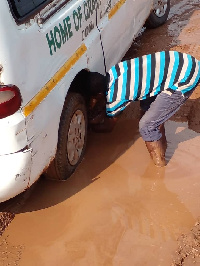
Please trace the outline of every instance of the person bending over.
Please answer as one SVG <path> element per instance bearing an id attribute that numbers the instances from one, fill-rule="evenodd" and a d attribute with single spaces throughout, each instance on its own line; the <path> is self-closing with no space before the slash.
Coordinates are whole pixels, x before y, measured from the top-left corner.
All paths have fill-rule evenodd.
<path id="1" fill-rule="evenodd" d="M 118 63 L 111 68 L 105 76 L 96 72 L 90 73 L 90 91 L 91 95 L 90 108 L 90 123 L 95 131 L 102 132 L 111 131 L 115 124 L 120 113 L 133 101 L 140 101 L 140 107 L 144 110 L 144 114 L 140 120 L 139 125 L 139 131 L 156 166 L 161 167 L 166 165 L 165 158 L 165 153 L 167 146 L 164 127 L 164 122 L 174 115 L 180 107 L 190 96 L 200 81 L 200 61 L 188 54 L 182 53 L 175 51 L 163 51 L 147 55 Z"/>

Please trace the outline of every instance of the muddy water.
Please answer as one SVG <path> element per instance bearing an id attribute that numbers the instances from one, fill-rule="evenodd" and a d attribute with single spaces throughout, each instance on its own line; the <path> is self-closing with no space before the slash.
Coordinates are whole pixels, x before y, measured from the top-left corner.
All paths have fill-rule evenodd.
<path id="1" fill-rule="evenodd" d="M 151 162 L 143 142 L 138 133 L 137 126 L 137 120 L 120 121 L 116 129 L 111 135 L 91 135 L 85 160 L 74 176 L 66 182 L 59 183 L 41 180 L 34 192 L 6 231 L 4 236 L 8 251 L 14 247 L 20 251 L 12 256 L 12 260 L 20 256 L 20 265 L 166 265 L 170 265 L 176 246 L 176 240 L 180 234 L 185 233 L 193 226 L 199 214 L 199 201 L 200 181 L 199 164 L 200 156 L 197 152 L 200 148 L 200 135 L 187 128 L 187 123 L 179 123 L 172 121 L 166 122 L 166 129 L 169 142 L 166 157 L 169 162 L 165 169 L 157 169 Z"/>
<path id="2" fill-rule="evenodd" d="M 172 264 L 179 243 L 177 239 L 183 234 L 187 237 L 200 215 L 200 152 L 200 134 L 198 100 L 200 93 L 199 87 L 187 103 L 172 119 L 166 123 L 166 131 L 168 146 L 166 154 L 167 166 L 162 169 L 156 168 L 152 163 L 148 153 L 138 131 L 138 120 L 139 116 L 138 105 L 134 104 L 127 109 L 113 132 L 109 134 L 95 134 L 90 132 L 88 139 L 88 146 L 84 160 L 74 175 L 65 182 L 54 182 L 41 178 L 23 205 L 16 212 L 15 218 L 6 230 L 0 240 L 0 265 L 41 266 L 70 265 L 124 265 L 158 265 L 167 266 Z M 161 28 L 153 31 L 144 32 L 143 36 L 131 48 L 126 56 L 148 53 L 154 50 L 173 49 L 189 52 L 200 59 L 200 29 L 198 28 L 200 12 L 197 8 L 198 1 L 172 1 L 173 5 L 169 23 Z M 187 265 L 191 265 L 191 260 L 182 259 Z M 153 38 L 159 36 L 154 46 L 152 44 Z M 167 41 L 163 44 L 164 37 Z"/>

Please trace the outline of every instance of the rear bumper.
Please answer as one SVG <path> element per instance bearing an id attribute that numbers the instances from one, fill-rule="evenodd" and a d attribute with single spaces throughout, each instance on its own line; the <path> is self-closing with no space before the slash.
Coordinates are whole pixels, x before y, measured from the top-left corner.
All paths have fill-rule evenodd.
<path id="1" fill-rule="evenodd" d="M 13 154 L 3 155 L 0 156 L 0 202 L 6 201 L 7 200 L 17 195 L 22 192 L 28 187 L 29 183 L 31 167 L 31 149 L 25 149 L 25 150 L 14 153 Z"/>

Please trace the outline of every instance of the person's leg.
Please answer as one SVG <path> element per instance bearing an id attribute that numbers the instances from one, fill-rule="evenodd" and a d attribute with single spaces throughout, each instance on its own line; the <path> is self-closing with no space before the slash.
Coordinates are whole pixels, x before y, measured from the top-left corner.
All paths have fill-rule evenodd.
<path id="1" fill-rule="evenodd" d="M 142 100 L 140 100 L 140 117 L 142 117 L 150 107 L 152 103 L 153 102 L 154 102 L 157 96 L 158 95 L 154 96 L 153 96 L 149 98 Z"/>
<path id="2" fill-rule="evenodd" d="M 166 146 L 164 136 L 162 140 L 162 135 L 161 131 L 163 130 L 162 125 L 166 121 L 174 114 L 187 99 L 190 95 L 184 96 L 180 91 L 168 92 L 167 93 L 163 92 L 160 93 L 155 100 L 151 105 L 149 109 L 140 120 L 139 127 L 140 133 L 142 137 L 146 144 L 148 150 L 156 166 L 160 166 L 161 167 L 165 165 L 165 154 Z"/>
<path id="3" fill-rule="evenodd" d="M 154 102 L 157 96 L 158 95 L 154 96 L 153 96 L 149 98 L 142 100 L 140 100 L 140 109 L 144 112 L 148 111 L 148 110 L 153 102 Z"/>
<path id="4" fill-rule="evenodd" d="M 161 139 L 163 147 L 164 147 L 164 155 L 167 149 L 167 141 L 165 131 L 165 127 L 164 123 L 160 125 L 160 128 L 159 128 L 162 135 Z"/>
<path id="5" fill-rule="evenodd" d="M 155 100 L 157 96 L 157 95 L 140 101 L 140 115 L 141 119 L 142 117 L 149 109 L 151 105 Z M 161 140 L 162 138 L 162 143 L 164 147 L 164 152 L 166 152 L 167 146 L 167 141 L 165 133 L 165 128 L 164 123 L 160 125 L 160 128 L 159 128 L 162 135 Z"/>

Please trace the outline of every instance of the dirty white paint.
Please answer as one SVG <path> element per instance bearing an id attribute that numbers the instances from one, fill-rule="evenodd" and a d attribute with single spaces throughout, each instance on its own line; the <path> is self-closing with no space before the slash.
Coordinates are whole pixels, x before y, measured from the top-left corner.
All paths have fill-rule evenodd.
<path id="1" fill-rule="evenodd" d="M 7 0 L 1 0 L 0 7 L 0 64 L 3 68 L 0 78 L 0 84 L 13 84 L 19 87 L 23 100 L 21 110 L 9 117 L 0 120 L 0 202 L 15 196 L 36 181 L 55 155 L 57 143 L 59 123 L 64 101 L 71 83 L 78 73 L 83 69 L 100 72 L 105 75 L 105 67 L 102 46 L 105 56 L 106 69 L 120 60 L 130 45 L 133 39 L 141 28 L 150 12 L 153 0 L 99 0 L 93 1 L 94 6 L 90 6 L 90 1 L 74 0 L 69 2 L 62 0 L 56 0 L 42 10 L 26 23 L 17 24 L 10 10 Z"/>
<path id="2" fill-rule="evenodd" d="M 27 145 L 27 140 L 26 127 L 24 117 L 21 113 L 18 112 L 14 114 L 8 117 L 9 118 L 0 119 L 0 155 L 8 154 L 13 153 L 22 149 Z"/>
<path id="3" fill-rule="evenodd" d="M 31 149 L 27 149 L 27 150 L 22 151 L 11 154 L 5 155 L 1 155 L 0 158 L 0 172 L 1 170 L 0 179 L 0 202 L 2 202 L 9 199 L 10 198 L 15 196 L 25 190 L 29 185 L 29 181 L 31 166 Z"/>

